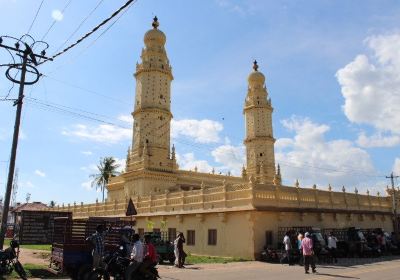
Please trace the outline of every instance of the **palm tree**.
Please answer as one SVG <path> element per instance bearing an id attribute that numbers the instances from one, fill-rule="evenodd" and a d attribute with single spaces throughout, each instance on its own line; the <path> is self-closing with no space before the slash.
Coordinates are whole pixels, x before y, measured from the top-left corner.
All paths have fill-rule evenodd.
<path id="1" fill-rule="evenodd" d="M 97 166 L 99 173 L 90 175 L 90 177 L 94 178 L 92 182 L 92 187 L 96 186 L 96 189 L 100 189 L 102 192 L 102 200 L 104 203 L 104 192 L 110 178 L 116 176 L 120 173 L 116 170 L 119 168 L 119 164 L 117 164 L 115 158 L 111 157 L 100 158 L 100 162 Z"/>

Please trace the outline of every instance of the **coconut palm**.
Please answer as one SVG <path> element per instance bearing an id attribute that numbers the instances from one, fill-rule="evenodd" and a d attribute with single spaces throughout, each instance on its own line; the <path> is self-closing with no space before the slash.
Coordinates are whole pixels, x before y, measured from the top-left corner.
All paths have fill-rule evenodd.
<path id="1" fill-rule="evenodd" d="M 97 166 L 99 173 L 90 175 L 90 177 L 94 178 L 92 182 L 92 187 L 96 187 L 96 189 L 100 189 L 102 192 L 102 200 L 104 203 L 104 192 L 110 178 L 116 176 L 120 173 L 117 170 L 120 166 L 113 157 L 106 157 L 100 159 L 100 163 Z"/>

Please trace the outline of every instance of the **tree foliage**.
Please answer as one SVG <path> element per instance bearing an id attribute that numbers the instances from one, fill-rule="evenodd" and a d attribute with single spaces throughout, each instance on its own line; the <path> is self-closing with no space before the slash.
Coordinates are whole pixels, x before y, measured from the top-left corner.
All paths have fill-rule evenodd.
<path id="1" fill-rule="evenodd" d="M 97 166 L 99 173 L 90 175 L 93 179 L 92 183 L 92 187 L 96 187 L 96 189 L 100 189 L 102 193 L 102 200 L 104 203 L 104 192 L 110 178 L 116 176 L 120 173 L 117 170 L 120 166 L 113 157 L 104 157 L 106 158 L 101 158 L 99 163 Z"/>

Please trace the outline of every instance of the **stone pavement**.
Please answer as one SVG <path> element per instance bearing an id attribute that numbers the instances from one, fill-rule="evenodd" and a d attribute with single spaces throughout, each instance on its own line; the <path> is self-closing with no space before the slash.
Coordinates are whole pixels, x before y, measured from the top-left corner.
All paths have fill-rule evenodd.
<path id="1" fill-rule="evenodd" d="M 247 262 L 223 264 L 211 264 L 189 265 L 184 269 L 179 269 L 167 266 L 162 266 L 158 269 L 163 280 L 206 280 L 210 279 L 227 280 L 256 280 L 293 279 L 299 280 L 303 279 L 322 280 L 344 279 L 389 280 L 400 279 L 400 259 L 388 258 L 381 258 L 379 259 L 358 259 L 340 260 L 339 264 L 335 265 L 323 265 L 317 266 L 317 273 L 306 275 L 303 267 L 264 263 L 260 262 Z"/>

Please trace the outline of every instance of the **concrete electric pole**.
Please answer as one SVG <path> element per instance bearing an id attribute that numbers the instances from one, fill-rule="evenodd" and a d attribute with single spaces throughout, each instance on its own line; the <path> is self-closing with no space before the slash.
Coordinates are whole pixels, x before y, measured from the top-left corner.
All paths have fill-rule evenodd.
<path id="1" fill-rule="evenodd" d="M 52 60 L 45 56 L 44 50 L 40 55 L 33 52 L 31 46 L 19 39 L 16 39 L 15 47 L 2 44 L 4 39 L 0 36 L 0 48 L 4 48 L 10 52 L 14 52 L 22 58 L 22 63 L 16 64 L 17 63 L 6 65 L 10 67 L 6 71 L 6 77 L 14 83 L 19 84 L 19 93 L 17 98 L 13 104 L 17 106 L 12 145 L 10 159 L 7 184 L 4 199 L 4 203 L 0 231 L 0 249 L 3 249 L 5 235 L 7 230 L 7 223 L 10 201 L 12 190 L 14 174 L 18 141 L 21 117 L 22 107 L 24 95 L 24 85 L 31 85 L 37 82 L 40 77 L 40 73 L 34 66 L 38 66 L 37 58 L 48 60 Z M 14 70 L 21 71 L 20 80 L 15 79 L 16 76 L 12 77 L 10 74 L 10 70 Z M 28 72 L 36 76 L 32 81 L 26 81 L 26 73 Z M 20 42 L 25 46 L 24 50 L 20 50 Z"/>

